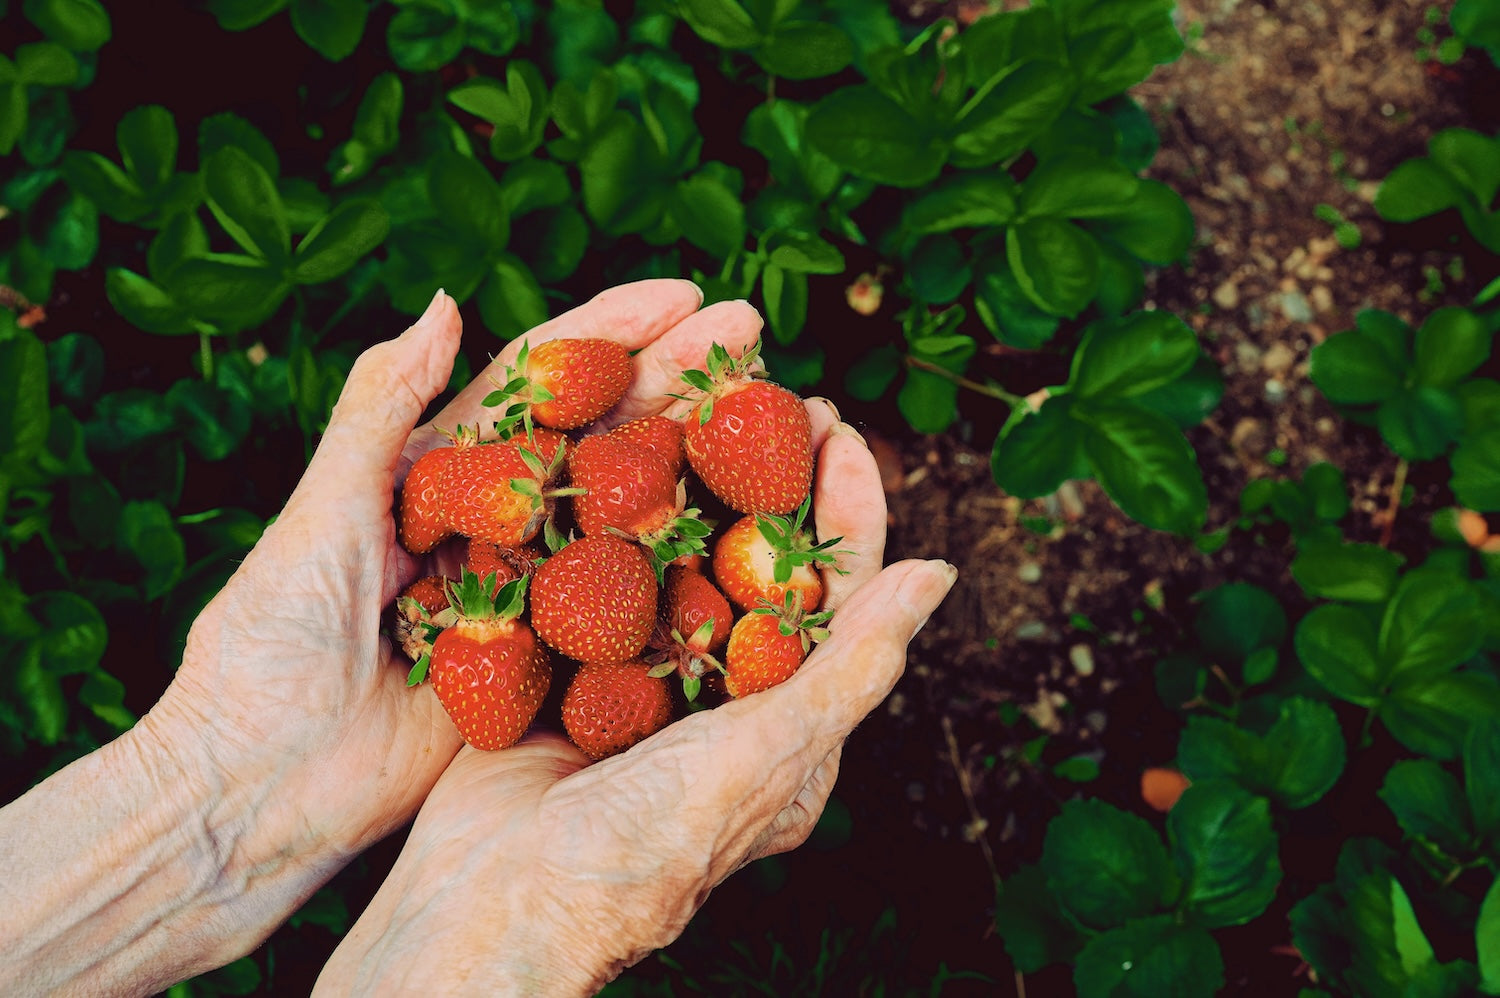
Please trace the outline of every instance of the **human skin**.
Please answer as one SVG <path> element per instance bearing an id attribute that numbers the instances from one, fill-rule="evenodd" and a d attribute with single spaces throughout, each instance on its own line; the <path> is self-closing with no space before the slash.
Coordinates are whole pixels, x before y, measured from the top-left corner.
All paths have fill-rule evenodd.
<path id="1" fill-rule="evenodd" d="M 538 786 L 539 774 L 582 768 L 584 759 L 554 736 L 540 733 L 507 753 L 459 752 L 461 741 L 429 687 L 406 688 L 404 660 L 381 633 L 381 614 L 400 590 L 432 567 L 399 547 L 391 512 L 394 490 L 415 458 L 443 440 L 434 428 L 474 423 L 485 414 L 480 402 L 520 344 L 515 342 L 428 424 L 412 429 L 447 383 L 462 331 L 455 303 L 440 292 L 425 315 L 402 336 L 369 349 L 355 364 L 315 456 L 285 508 L 228 583 L 194 623 L 180 669 L 162 699 L 131 731 L 0 809 L 0 991 L 12 993 L 146 994 L 247 954 L 351 858 L 405 822 L 432 796 L 392 879 L 399 896 L 413 898 L 453 871 L 433 867 L 422 843 L 480 825 L 502 823 L 520 835 L 512 857 L 558 819 L 554 808 L 621 764 L 593 766 L 534 801 L 516 788 Z M 531 343 L 560 336 L 609 336 L 637 352 L 632 390 L 603 424 L 662 411 L 682 369 L 699 364 L 714 339 L 738 353 L 759 335 L 759 317 L 743 302 L 700 308 L 701 294 L 687 281 L 650 281 L 616 288 L 529 333 Z M 714 882 L 751 855 L 788 847 L 807 833 L 836 772 L 838 737 L 807 740 L 807 752 L 830 745 L 781 811 L 706 869 Z M 320 987 L 358 980 L 351 956 L 367 980 L 389 981 L 368 944 L 385 908 L 373 903 L 326 971 Z M 820 403 L 810 403 L 827 467 L 858 466 L 869 456 Z M 536 920 L 524 920 L 528 937 L 508 954 L 546 969 L 560 942 Z M 799 726 L 821 731 L 846 708 L 815 695 L 783 710 Z M 760 787 L 795 776 L 794 764 L 747 759 L 725 767 Z M 589 866 L 608 882 L 631 868 L 602 838 Z M 729 718 L 756 706 L 748 701 L 730 706 L 699 748 L 719 752 Z M 823 491 L 841 506 L 869 514 L 880 494 L 872 495 Z M 590 983 L 650 944 L 627 934 L 630 951 L 591 973 Z M 882 500 L 878 545 L 865 538 L 866 571 L 878 567 L 885 523 Z M 664 750 L 704 726 L 696 723 L 658 735 Z M 404 945 L 411 928 L 392 917 L 385 942 Z M 896 567 L 897 571 L 948 575 L 945 568 Z M 882 657 L 903 658 L 905 634 Z M 818 654 L 837 651 L 838 632 Z"/>

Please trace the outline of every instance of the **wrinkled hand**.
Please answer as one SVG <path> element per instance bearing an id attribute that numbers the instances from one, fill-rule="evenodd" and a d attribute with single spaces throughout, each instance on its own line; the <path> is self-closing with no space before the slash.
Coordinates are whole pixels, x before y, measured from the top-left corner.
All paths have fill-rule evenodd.
<path id="1" fill-rule="evenodd" d="M 243 940 L 267 934 L 350 857 L 410 819 L 462 742 L 429 687 L 405 688 L 406 663 L 381 633 L 382 611 L 425 568 L 398 545 L 392 511 L 394 490 L 419 454 L 444 442 L 434 428 L 473 424 L 485 414 L 480 402 L 519 347 L 513 343 L 427 426 L 413 430 L 427 405 L 448 383 L 462 328 L 454 301 L 440 292 L 424 316 L 402 336 L 367 350 L 356 362 L 314 458 L 281 515 L 194 624 L 176 681 L 141 725 L 217 805 L 207 824 L 230 890 L 253 895 L 222 930 Z M 659 280 L 618 287 L 531 332 L 532 343 L 553 337 L 605 336 L 636 350 L 636 387 L 609 417 L 618 421 L 658 409 L 683 367 L 700 365 L 710 338 L 725 339 L 733 349 L 752 343 L 759 326 L 747 306 L 731 304 L 700 310 L 701 294 L 687 281 Z"/>
<path id="2" fill-rule="evenodd" d="M 560 734 L 534 731 L 513 749 L 489 753 L 464 748 L 434 787 L 391 874 L 323 972 L 318 993 L 591 994 L 629 964 L 677 937 L 713 887 L 754 858 L 790 849 L 804 841 L 820 816 L 837 775 L 841 746 L 852 728 L 887 695 L 903 669 L 907 643 L 953 584 L 953 570 L 944 563 L 903 562 L 881 571 L 887 515 L 878 470 L 861 439 L 820 402 L 808 402 L 819 459 L 813 509 L 819 537 L 843 536 L 842 575 L 826 574 L 831 633 L 790 680 L 775 688 L 678 721 L 623 754 L 592 764 Z M 749 310 L 735 305 L 734 322 L 746 322 Z"/>

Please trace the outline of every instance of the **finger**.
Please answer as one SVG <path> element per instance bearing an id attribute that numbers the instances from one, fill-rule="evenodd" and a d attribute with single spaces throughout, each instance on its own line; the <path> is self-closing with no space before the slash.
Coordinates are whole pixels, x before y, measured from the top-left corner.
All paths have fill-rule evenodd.
<path id="1" fill-rule="evenodd" d="M 907 644 L 945 597 L 956 578 L 956 570 L 945 562 L 907 560 L 890 566 L 852 595 L 830 623 L 831 636 L 817 647 L 800 669 L 787 681 L 744 702 L 765 701 L 765 724 L 787 723 L 784 715 L 792 714 L 810 722 L 809 750 L 821 756 L 841 742 L 856 725 L 887 696 L 904 670 Z"/>
<path id="2" fill-rule="evenodd" d="M 560 338 L 609 338 L 633 351 L 643 349 L 695 312 L 702 302 L 702 292 L 690 281 L 674 279 L 654 279 L 618 286 L 601 292 L 591 300 L 531 330 L 522 339 L 532 345 Z M 505 368 L 513 363 L 523 340 L 512 341 L 430 422 L 433 427 L 452 428 L 482 420 L 488 411 L 481 402 L 504 377 Z M 406 455 L 413 460 L 442 440 L 437 434 L 419 432 L 413 436 L 413 446 Z"/>
<path id="3" fill-rule="evenodd" d="M 283 516 L 293 516 L 303 507 L 314 509 L 320 517 L 335 509 L 359 522 L 373 522 L 389 513 L 397 465 L 410 433 L 426 407 L 448 383 L 463 326 L 454 300 L 440 290 L 422 316 L 403 335 L 368 348 L 355 362 L 310 465 L 294 493 Z"/>
<path id="4" fill-rule="evenodd" d="M 684 416 L 691 404 L 673 400 L 669 394 L 683 392 L 687 387 L 680 377 L 685 370 L 704 369 L 711 346 L 716 343 L 725 347 L 732 356 L 739 357 L 756 342 L 763 327 L 763 318 L 745 301 L 723 301 L 704 308 L 683 319 L 657 339 L 645 346 L 634 358 L 635 368 L 632 384 L 619 405 L 600 422 L 607 428 L 632 419 L 661 413 L 668 410 Z"/>
<path id="5" fill-rule="evenodd" d="M 888 520 L 885 496 L 878 467 L 862 437 L 845 423 L 838 422 L 827 433 L 819 454 L 814 492 L 814 516 L 818 540 L 842 538 L 835 546 L 837 562 L 821 571 L 825 587 L 824 608 L 836 609 L 853 593 L 878 575 L 882 566 Z"/>
<path id="6" fill-rule="evenodd" d="M 805 400 L 804 405 L 809 415 L 811 426 L 811 443 L 814 454 L 819 453 L 833 428 L 840 423 L 839 413 L 831 401 L 825 398 L 818 397 Z"/>

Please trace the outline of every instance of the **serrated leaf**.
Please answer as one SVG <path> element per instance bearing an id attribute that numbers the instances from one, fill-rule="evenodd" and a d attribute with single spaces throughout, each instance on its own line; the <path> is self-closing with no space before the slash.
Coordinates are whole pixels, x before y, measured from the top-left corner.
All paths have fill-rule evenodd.
<path id="1" fill-rule="evenodd" d="M 1074 970 L 1074 981 L 1079 998 L 1161 998 L 1170 994 L 1174 998 L 1213 998 L 1224 985 L 1224 961 L 1212 936 L 1202 928 L 1180 925 L 1168 914 L 1134 920 L 1093 938 L 1078 955 Z"/>
<path id="2" fill-rule="evenodd" d="M 1176 893 L 1177 883 L 1159 837 L 1144 820 L 1096 800 L 1068 801 L 1048 827 L 1041 863 L 1049 889 L 1068 912 L 1084 926 L 1100 930 L 1123 924 L 1126 920 L 1155 912 Z"/>

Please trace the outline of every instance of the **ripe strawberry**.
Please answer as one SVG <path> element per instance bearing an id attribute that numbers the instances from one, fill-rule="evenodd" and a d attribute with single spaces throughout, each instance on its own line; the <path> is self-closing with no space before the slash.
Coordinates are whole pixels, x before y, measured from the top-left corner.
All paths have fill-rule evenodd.
<path id="1" fill-rule="evenodd" d="M 696 700 L 704 675 L 723 668 L 713 654 L 725 644 L 731 631 L 733 614 L 729 603 L 714 585 L 700 573 L 678 566 L 668 567 L 661 597 L 661 614 L 650 643 L 657 650 L 648 660 L 652 665 L 652 676 L 666 676 L 676 671 L 682 678 L 684 693 L 689 701 Z"/>
<path id="2" fill-rule="evenodd" d="M 531 545 L 512 548 L 498 545 L 491 542 L 471 538 L 468 543 L 466 567 L 475 574 L 482 578 L 492 575 L 496 577 L 493 589 L 497 592 L 500 587 L 524 575 L 530 576 L 544 555 L 541 550 Z"/>
<path id="3" fill-rule="evenodd" d="M 408 678 L 408 686 L 417 685 L 425 676 L 433 641 L 443 628 L 451 625 L 456 618 L 456 613 L 450 603 L 447 579 L 440 576 L 428 576 L 414 582 L 396 599 L 394 628 L 395 642 L 414 663 Z"/>
<path id="4" fill-rule="evenodd" d="M 414 463 L 403 484 L 400 498 L 398 522 L 398 536 L 403 548 L 414 554 L 424 554 L 430 552 L 443 540 L 453 533 L 442 513 L 440 498 L 441 481 L 455 452 L 454 447 L 440 447 L 427 452 Z"/>
<path id="5" fill-rule="evenodd" d="M 597 760 L 622 752 L 664 727 L 671 720 L 671 695 L 665 680 L 651 676 L 645 663 L 632 661 L 616 664 L 582 665 L 567 689 L 562 704 L 562 720 L 569 738 L 591 759 Z"/>
<path id="6" fill-rule="evenodd" d="M 550 685 L 551 667 L 545 650 L 539 646 L 531 629 L 518 618 L 524 606 L 525 578 L 516 580 L 501 590 L 499 608 L 489 594 L 485 581 L 466 571 L 452 593 L 458 612 L 457 620 L 434 640 L 429 671 L 433 689 L 465 741 L 476 748 L 494 751 L 515 744 L 532 722 Z"/>
<path id="7" fill-rule="evenodd" d="M 524 344 L 513 367 L 506 371 L 507 380 L 484 400 L 485 406 L 507 406 L 501 424 L 520 419 L 530 430 L 532 422 L 563 431 L 591 424 L 621 400 L 633 377 L 633 364 L 628 350 L 616 341 L 599 338 L 553 339 L 536 345 Z"/>
<path id="8" fill-rule="evenodd" d="M 686 463 L 684 447 L 684 429 L 680 422 L 664 416 L 648 416 L 626 422 L 610 431 L 610 435 L 629 439 L 654 452 L 668 463 L 673 479 L 679 478 Z"/>
<path id="9" fill-rule="evenodd" d="M 610 433 L 586 437 L 575 446 L 568 462 L 570 484 L 587 491 L 574 497 L 572 509 L 579 530 L 588 535 L 600 534 L 612 528 L 635 537 L 657 531 L 674 517 L 677 482 L 666 462 L 654 452 L 624 437 Z"/>
<path id="10" fill-rule="evenodd" d="M 812 642 L 824 640 L 828 633 L 824 625 L 832 616 L 831 610 L 806 616 L 798 605 L 796 594 L 792 592 L 781 606 L 765 604 L 742 617 L 734 626 L 724 653 L 725 687 L 730 696 L 737 698 L 766 690 L 786 680 L 797 670 L 805 659 Z"/>
<path id="11" fill-rule="evenodd" d="M 658 592 L 655 576 L 645 552 L 637 545 L 608 533 L 580 538 L 564 546 L 538 568 L 532 583 L 532 623 L 538 635 L 559 652 L 586 664 L 620 663 L 639 655 L 652 631 L 656 616 Z"/>
<path id="12" fill-rule="evenodd" d="M 548 501 L 561 492 L 544 490 L 561 466 L 561 453 L 549 465 L 524 448 L 507 441 L 479 442 L 477 430 L 462 428 L 453 434 L 453 445 L 432 450 L 416 461 L 403 484 L 399 513 L 398 535 L 407 550 L 415 554 L 429 553 L 441 541 L 454 534 L 480 538 L 507 547 L 517 546 L 534 537 L 549 513 Z"/>
<path id="13" fill-rule="evenodd" d="M 557 473 L 565 466 L 568 454 L 573 446 L 571 440 L 561 431 L 542 426 L 531 426 L 529 434 L 523 429 L 516 430 L 505 438 L 512 444 L 526 449 L 541 459 L 542 463 Z"/>
<path id="14" fill-rule="evenodd" d="M 804 525 L 811 503 L 806 501 L 792 518 L 763 514 L 744 517 L 731 526 L 717 542 L 712 561 L 713 574 L 724 593 L 741 609 L 752 610 L 767 600 L 780 606 L 789 592 L 797 592 L 802 606 L 811 611 L 822 604 L 824 589 L 816 564 L 834 564 L 837 552 L 830 550 L 842 537 L 817 544 Z"/>
<path id="15" fill-rule="evenodd" d="M 744 513 L 791 514 L 809 495 L 812 477 L 811 421 L 799 397 L 779 385 L 754 379 L 762 373 L 751 369 L 759 345 L 735 361 L 720 344 L 712 346 L 705 371 L 684 372 L 683 380 L 705 395 L 686 419 L 684 443 L 689 464 L 708 488 L 731 508 Z"/>

